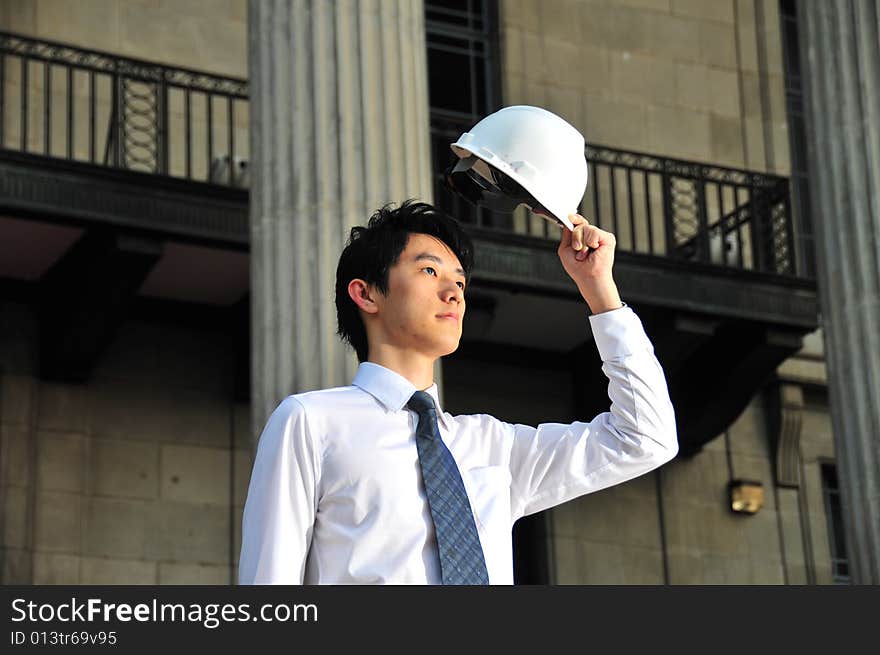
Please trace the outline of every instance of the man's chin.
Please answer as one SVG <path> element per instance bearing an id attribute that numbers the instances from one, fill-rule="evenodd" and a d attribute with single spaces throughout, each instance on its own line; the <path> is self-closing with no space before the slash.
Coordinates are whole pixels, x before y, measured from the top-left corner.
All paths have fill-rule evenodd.
<path id="1" fill-rule="evenodd" d="M 445 348 L 440 352 L 444 352 L 440 356 L 442 357 L 450 355 L 454 353 L 458 348 L 460 344 L 460 339 L 454 342 L 454 344 L 451 344 Z"/>

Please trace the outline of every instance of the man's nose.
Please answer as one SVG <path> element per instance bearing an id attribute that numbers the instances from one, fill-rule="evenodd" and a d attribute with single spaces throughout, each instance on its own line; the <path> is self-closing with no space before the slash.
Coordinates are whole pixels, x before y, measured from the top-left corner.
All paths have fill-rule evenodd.
<path id="1" fill-rule="evenodd" d="M 444 289 L 442 296 L 445 302 L 450 302 L 454 301 L 460 303 L 463 299 L 463 290 L 454 282 Z"/>

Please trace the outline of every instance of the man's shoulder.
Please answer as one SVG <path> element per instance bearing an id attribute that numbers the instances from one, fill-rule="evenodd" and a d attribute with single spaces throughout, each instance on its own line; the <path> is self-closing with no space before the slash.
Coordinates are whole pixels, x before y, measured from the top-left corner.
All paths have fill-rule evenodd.
<path id="1" fill-rule="evenodd" d="M 362 413 L 369 405 L 365 398 L 365 393 L 357 387 L 347 386 L 303 392 L 287 396 L 277 405 L 268 422 L 282 425 L 299 425 L 309 433 L 316 435 L 334 431 L 342 421 L 350 420 L 351 416 Z"/>
<path id="2" fill-rule="evenodd" d="M 287 404 L 291 411 L 305 412 L 311 414 L 318 412 L 334 411 L 351 404 L 363 402 L 364 392 L 356 386 L 351 385 L 347 386 L 320 389 L 289 395 L 282 401 L 282 405 Z"/>

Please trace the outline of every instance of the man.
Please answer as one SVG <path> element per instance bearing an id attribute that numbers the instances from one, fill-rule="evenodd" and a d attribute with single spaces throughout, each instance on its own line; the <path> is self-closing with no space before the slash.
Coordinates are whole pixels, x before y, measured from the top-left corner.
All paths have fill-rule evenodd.
<path id="1" fill-rule="evenodd" d="M 472 244 L 456 222 L 425 203 L 406 202 L 396 209 L 381 208 L 365 227 L 354 228 L 337 269 L 336 300 L 340 335 L 354 347 L 361 363 L 351 386 L 288 396 L 272 414 L 260 439 L 244 513 L 239 578 L 241 584 L 351 583 L 356 584 L 509 584 L 513 582 L 512 525 L 518 518 L 636 477 L 670 460 L 678 452 L 674 416 L 662 370 L 637 316 L 621 302 L 612 274 L 615 238 L 578 215 L 569 216 L 574 229 L 565 228 L 557 251 L 562 264 L 589 306 L 591 328 L 609 383 L 610 410 L 587 422 L 530 426 L 510 424 L 488 415 L 453 416 L 441 411 L 433 378 L 435 360 L 456 350 L 461 336 L 467 284 L 473 264 Z"/>

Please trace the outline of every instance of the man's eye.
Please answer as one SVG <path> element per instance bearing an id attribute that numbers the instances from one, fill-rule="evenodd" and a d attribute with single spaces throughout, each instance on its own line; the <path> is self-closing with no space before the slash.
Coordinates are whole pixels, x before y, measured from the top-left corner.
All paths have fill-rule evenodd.
<path id="1" fill-rule="evenodd" d="M 465 285 L 464 283 L 459 281 L 458 283 L 457 281 L 457 285 L 463 290 L 465 289 Z"/>
<path id="2" fill-rule="evenodd" d="M 434 268 L 430 267 L 426 267 L 422 269 L 422 270 L 426 272 L 430 275 L 436 275 L 436 272 Z"/>

